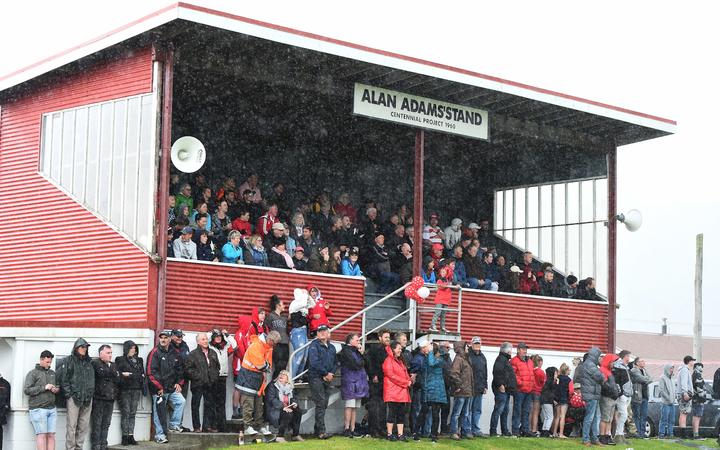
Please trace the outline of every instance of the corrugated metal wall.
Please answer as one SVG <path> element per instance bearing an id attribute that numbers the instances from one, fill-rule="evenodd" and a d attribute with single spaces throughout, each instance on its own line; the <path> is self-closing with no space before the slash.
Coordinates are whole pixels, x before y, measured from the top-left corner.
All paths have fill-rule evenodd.
<path id="1" fill-rule="evenodd" d="M 530 348 L 585 352 L 592 346 L 597 346 L 603 350 L 607 349 L 607 304 L 602 302 L 582 302 L 531 296 L 511 295 L 477 291 L 463 290 L 462 297 L 461 330 L 462 337 L 469 340 L 473 335 L 481 336 L 485 345 L 496 346 L 507 340 L 514 345 L 521 341 L 527 343 Z M 451 332 L 457 329 L 457 312 L 449 312 L 447 316 L 447 327 Z M 432 312 L 421 313 L 421 327 L 425 329 L 429 328 Z M 457 291 L 454 291 L 451 308 L 457 308 Z M 423 306 L 433 306 L 432 294 Z"/>
<path id="2" fill-rule="evenodd" d="M 151 50 L 146 48 L 108 62 L 99 63 L 44 87 L 36 88 L 2 104 L 0 120 L 0 305 L 0 326 L 16 325 L 21 326 L 102 326 L 119 327 L 148 326 L 148 291 L 156 281 L 148 279 L 149 259 L 145 254 L 38 174 L 40 144 L 41 114 L 49 112 L 152 91 L 152 67 Z"/>
<path id="3" fill-rule="evenodd" d="M 252 307 L 261 305 L 267 309 L 270 296 L 276 294 L 284 301 L 287 308 L 291 300 L 294 288 L 306 288 L 308 284 L 314 284 L 319 288 L 324 298 L 330 303 L 334 315 L 330 318 L 331 326 L 338 323 L 364 307 L 364 280 L 350 277 L 330 276 L 307 272 L 286 271 L 212 263 L 203 263 L 173 260 L 168 260 L 165 312 L 165 327 L 198 331 L 221 327 L 236 331 L 238 314 L 250 314 Z M 362 330 L 359 318 L 336 331 L 332 339 L 343 339 L 346 332 Z"/>

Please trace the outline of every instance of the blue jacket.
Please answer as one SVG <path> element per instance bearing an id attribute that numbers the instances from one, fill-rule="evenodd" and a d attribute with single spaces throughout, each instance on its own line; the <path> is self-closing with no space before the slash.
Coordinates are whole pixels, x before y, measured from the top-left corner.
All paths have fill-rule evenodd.
<path id="1" fill-rule="evenodd" d="M 328 342 L 328 345 L 323 345 L 320 340 L 316 339 L 310 345 L 308 349 L 308 378 L 321 378 L 330 373 L 334 373 L 336 368 L 336 350 L 333 344 Z"/>
<path id="2" fill-rule="evenodd" d="M 258 266 L 269 267 L 267 252 L 263 250 L 258 250 L 254 248 L 251 248 L 251 252 L 253 257 L 254 263 L 253 265 Z"/>
<path id="3" fill-rule="evenodd" d="M 429 353 L 426 358 L 426 364 L 425 368 L 423 390 L 424 400 L 428 402 L 447 403 L 448 399 L 447 398 L 444 380 L 443 368 L 446 362 L 440 357 L 436 357 L 433 353 Z"/>
<path id="4" fill-rule="evenodd" d="M 294 238 L 293 238 L 289 236 L 287 237 L 286 238 L 286 250 L 291 256 L 294 255 L 295 250 L 297 246 L 297 243 Z"/>
<path id="5" fill-rule="evenodd" d="M 362 276 L 363 274 L 360 268 L 358 263 L 352 264 L 349 258 L 344 258 L 341 263 L 341 274 L 349 276 Z"/>
<path id="6" fill-rule="evenodd" d="M 455 261 L 455 268 L 453 273 L 454 275 L 454 280 L 455 284 L 460 285 L 464 287 L 468 287 L 467 275 L 464 263 L 460 260 Z"/>
<path id="7" fill-rule="evenodd" d="M 222 263 L 237 263 L 238 260 L 243 260 L 243 251 L 242 247 L 234 247 L 231 242 L 227 242 L 222 248 Z"/>
<path id="8" fill-rule="evenodd" d="M 429 278 L 426 273 L 423 269 L 421 272 L 423 280 L 426 283 L 434 284 L 436 283 L 436 279 L 435 272 L 431 272 Z"/>

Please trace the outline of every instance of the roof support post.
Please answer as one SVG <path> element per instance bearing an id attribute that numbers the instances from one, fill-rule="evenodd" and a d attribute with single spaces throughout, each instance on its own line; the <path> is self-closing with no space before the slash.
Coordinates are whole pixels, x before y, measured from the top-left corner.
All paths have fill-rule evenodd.
<path id="1" fill-rule="evenodd" d="M 616 291 L 617 248 L 617 146 L 613 143 L 607 154 L 608 205 L 608 291 L 608 329 L 607 331 L 608 353 L 616 353 L 616 314 L 617 310 Z"/>
<path id="2" fill-rule="evenodd" d="M 413 276 L 417 276 L 421 274 L 422 256 L 422 235 L 424 220 L 423 204 L 424 202 L 424 129 L 416 129 L 414 164 L 414 194 L 413 217 L 414 248 L 413 249 Z"/>

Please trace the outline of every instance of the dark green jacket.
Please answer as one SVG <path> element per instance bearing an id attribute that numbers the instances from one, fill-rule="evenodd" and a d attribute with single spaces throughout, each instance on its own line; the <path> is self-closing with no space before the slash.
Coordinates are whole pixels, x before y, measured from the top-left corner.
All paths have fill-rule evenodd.
<path id="1" fill-rule="evenodd" d="M 51 369 L 46 369 L 36 363 L 36 367 L 27 374 L 24 383 L 24 392 L 29 398 L 29 410 L 41 408 L 46 409 L 51 409 L 55 407 L 55 394 L 44 388 L 48 384 L 56 385 L 56 381 L 55 372 Z"/>
<path id="2" fill-rule="evenodd" d="M 63 395 L 67 399 L 73 398 L 76 403 L 81 403 L 86 404 L 91 402 L 93 397 L 95 385 L 95 371 L 92 364 L 91 359 L 87 354 L 81 357 L 77 352 L 77 348 L 88 343 L 82 338 L 78 338 L 73 346 L 72 354 L 63 360 L 62 367 L 59 369 L 62 373 L 60 384 Z"/>

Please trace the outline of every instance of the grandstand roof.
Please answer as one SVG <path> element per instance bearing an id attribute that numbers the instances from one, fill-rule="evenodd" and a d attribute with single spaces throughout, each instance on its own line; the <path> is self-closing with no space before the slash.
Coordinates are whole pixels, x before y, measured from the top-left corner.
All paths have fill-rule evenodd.
<path id="1" fill-rule="evenodd" d="M 523 130 L 525 134 L 542 133 L 559 134 L 569 132 L 587 142 L 611 140 L 618 146 L 675 133 L 676 121 L 464 69 L 400 54 L 236 15 L 226 11 L 180 2 L 169 5 L 97 37 L 0 78 L 0 96 L 12 95 L 13 88 L 42 75 L 137 36 L 150 33 L 155 37 L 167 39 L 180 39 L 192 36 L 192 31 L 212 27 L 348 59 L 344 65 L 331 74 L 334 79 L 351 77 L 353 81 L 379 85 L 414 94 L 441 98 L 469 106 L 487 108 L 490 112 L 492 122 Z"/>

